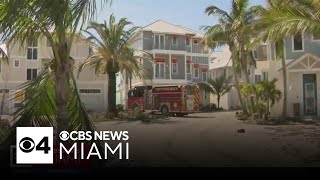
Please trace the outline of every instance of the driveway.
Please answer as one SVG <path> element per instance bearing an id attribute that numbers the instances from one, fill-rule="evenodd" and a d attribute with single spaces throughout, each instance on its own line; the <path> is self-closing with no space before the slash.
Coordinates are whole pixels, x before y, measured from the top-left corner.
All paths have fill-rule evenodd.
<path id="1" fill-rule="evenodd" d="M 125 130 L 129 131 L 130 139 L 130 158 L 135 166 L 146 166 L 157 167 L 161 166 L 202 167 L 211 167 L 266 166 L 320 166 L 320 126 L 316 125 L 306 125 L 302 124 L 271 126 L 264 125 L 248 124 L 235 120 L 234 116 L 235 112 L 221 112 L 217 113 L 204 113 L 187 116 L 183 118 L 174 117 L 167 120 L 159 120 L 148 123 L 144 123 L 139 121 L 131 122 L 100 122 L 95 124 L 98 130 L 116 130 L 121 131 Z M 237 129 L 245 129 L 246 133 L 238 133 Z"/>

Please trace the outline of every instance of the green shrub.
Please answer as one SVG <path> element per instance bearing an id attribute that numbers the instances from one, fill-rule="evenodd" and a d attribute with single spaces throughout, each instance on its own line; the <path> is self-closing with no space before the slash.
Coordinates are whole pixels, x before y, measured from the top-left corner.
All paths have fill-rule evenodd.
<path id="1" fill-rule="evenodd" d="M 117 107 L 117 112 L 124 112 L 125 110 L 124 105 L 120 104 L 118 104 Z"/>
<path id="2" fill-rule="evenodd" d="M 213 103 L 210 104 L 205 106 L 201 108 L 201 111 L 207 112 L 211 112 L 219 110 L 217 107 L 217 105 Z"/>
<path id="3" fill-rule="evenodd" d="M 236 112 L 235 117 L 237 120 L 242 120 L 240 121 L 248 120 L 250 116 L 242 112 Z"/>
<path id="4" fill-rule="evenodd" d="M 144 120 L 149 119 L 149 115 L 143 112 L 137 112 L 135 116 L 135 119 L 138 120 Z"/>
<path id="5" fill-rule="evenodd" d="M 211 103 L 210 106 L 211 111 L 214 111 L 218 109 L 217 105 L 213 103 Z"/>

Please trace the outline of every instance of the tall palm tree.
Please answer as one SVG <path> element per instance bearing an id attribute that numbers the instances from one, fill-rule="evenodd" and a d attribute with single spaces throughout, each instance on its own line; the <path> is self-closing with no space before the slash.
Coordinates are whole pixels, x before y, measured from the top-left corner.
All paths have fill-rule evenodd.
<path id="1" fill-rule="evenodd" d="M 285 120 L 287 116 L 287 78 L 286 65 L 284 57 L 284 48 L 283 39 L 288 36 L 295 35 L 299 33 L 316 34 L 320 33 L 320 0 L 285 0 L 281 1 L 273 0 L 268 0 L 268 9 L 262 15 L 261 19 L 257 22 L 257 26 L 260 32 L 262 30 L 260 37 L 265 40 L 268 40 L 275 43 L 277 58 L 281 59 L 283 78 L 283 85 L 284 89 L 283 96 L 283 110 L 282 119 Z"/>
<path id="2" fill-rule="evenodd" d="M 227 77 L 223 75 L 215 79 L 209 79 L 207 83 L 201 83 L 198 85 L 203 86 L 204 86 L 206 91 L 208 91 L 213 94 L 217 96 L 217 105 L 219 109 L 220 107 L 220 101 L 222 96 L 223 96 L 230 91 L 232 87 L 230 84 L 232 77 Z"/>
<path id="3" fill-rule="evenodd" d="M 203 29 L 207 31 L 205 35 L 205 43 L 212 48 L 216 48 L 224 45 L 228 45 L 230 49 L 232 56 L 231 56 L 233 64 L 233 72 L 236 83 L 237 90 L 241 105 L 246 113 L 246 106 L 241 95 L 240 91 L 240 87 L 239 80 L 237 74 L 242 72 L 245 76 L 246 83 L 250 83 L 248 72 L 248 63 L 252 62 L 251 54 L 251 50 L 247 48 L 246 44 L 250 42 L 251 37 L 251 33 L 247 31 L 247 27 L 254 22 L 256 17 L 262 13 L 265 9 L 261 6 L 255 6 L 249 7 L 249 0 L 232 0 L 232 8 L 230 13 L 227 12 L 215 6 L 210 6 L 206 8 L 206 14 L 211 15 L 217 15 L 219 18 L 219 23 L 215 25 L 211 26 L 203 27 Z"/>
<path id="4" fill-rule="evenodd" d="M 86 32 L 89 36 L 88 40 L 91 40 L 97 44 L 96 50 L 84 63 L 80 68 L 78 72 L 81 72 L 82 68 L 87 65 L 94 67 L 96 74 L 108 74 L 108 112 L 117 115 L 116 104 L 116 74 L 121 71 L 126 71 L 130 76 L 134 76 L 142 78 L 148 75 L 147 71 L 143 67 L 143 65 L 138 62 L 138 59 L 152 59 L 151 55 L 143 51 L 139 51 L 132 48 L 132 43 L 138 39 L 133 36 L 137 29 L 137 27 L 130 28 L 129 30 L 126 30 L 132 23 L 125 18 L 121 18 L 117 23 L 114 15 L 110 15 L 109 22 L 104 22 L 104 24 L 100 24 L 93 22 L 91 24 Z M 92 30 L 97 33 L 98 36 L 96 36 L 88 30 Z"/>
<path id="5" fill-rule="evenodd" d="M 3 38 L 9 42 L 22 42 L 35 41 L 40 37 L 46 37 L 52 46 L 53 56 L 50 69 L 52 70 L 50 81 L 52 80 L 55 84 L 51 87 L 54 88 L 54 96 L 53 102 L 57 109 L 56 113 L 57 131 L 69 130 L 70 124 L 72 120 L 71 114 L 69 106 L 71 103 L 71 99 L 75 96 L 70 96 L 70 89 L 77 89 L 75 84 L 73 84 L 73 61 L 70 57 L 70 53 L 73 42 L 78 35 L 77 31 L 85 26 L 89 20 L 91 20 L 96 17 L 96 12 L 98 5 L 95 0 L 57 0 L 53 1 L 41 0 L 26 0 L 22 1 L 16 0 L 2 0 L 0 3 L 0 29 L 2 29 Z M 28 86 L 39 84 L 43 79 L 44 77 L 36 79 L 40 82 L 35 82 L 28 83 Z M 99 2 L 102 8 L 108 0 L 104 0 Z"/>

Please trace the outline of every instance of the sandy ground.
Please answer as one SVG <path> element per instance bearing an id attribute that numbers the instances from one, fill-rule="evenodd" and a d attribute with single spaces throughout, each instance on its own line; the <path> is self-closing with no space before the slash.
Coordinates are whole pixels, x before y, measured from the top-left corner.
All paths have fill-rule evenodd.
<path id="1" fill-rule="evenodd" d="M 279 125 L 275 126 L 248 124 L 235 120 L 234 116 L 235 112 L 222 112 L 218 113 L 204 113 L 191 115 L 183 118 L 174 117 L 167 120 L 159 120 L 148 123 L 144 123 L 140 121 L 130 122 L 100 122 L 95 124 L 98 130 L 117 130 L 121 131 L 125 130 L 129 131 L 130 139 L 130 160 L 137 166 L 149 166 L 156 167 L 161 166 L 204 167 L 235 167 L 242 166 L 247 167 L 258 166 L 320 166 L 320 125 L 313 125 L 299 124 L 291 125 Z M 239 129 L 245 129 L 246 133 L 241 134 L 236 131 Z"/>

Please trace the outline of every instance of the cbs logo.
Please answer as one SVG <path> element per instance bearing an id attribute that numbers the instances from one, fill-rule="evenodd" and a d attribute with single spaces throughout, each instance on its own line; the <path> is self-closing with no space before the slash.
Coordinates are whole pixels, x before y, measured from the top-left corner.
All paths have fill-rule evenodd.
<path id="1" fill-rule="evenodd" d="M 69 133 L 66 131 L 62 131 L 59 135 L 60 139 L 63 141 L 67 141 L 69 138 Z"/>
<path id="2" fill-rule="evenodd" d="M 53 164 L 53 127 L 17 127 L 16 136 L 16 160 L 17 164 Z"/>
<path id="3" fill-rule="evenodd" d="M 42 151 L 46 154 L 48 154 L 51 148 L 49 146 L 49 138 L 47 137 L 43 137 L 43 139 L 36 145 L 33 139 L 29 137 L 25 137 L 21 139 L 19 145 L 20 150 L 25 153 L 30 153 L 35 149 L 37 151 Z"/>

